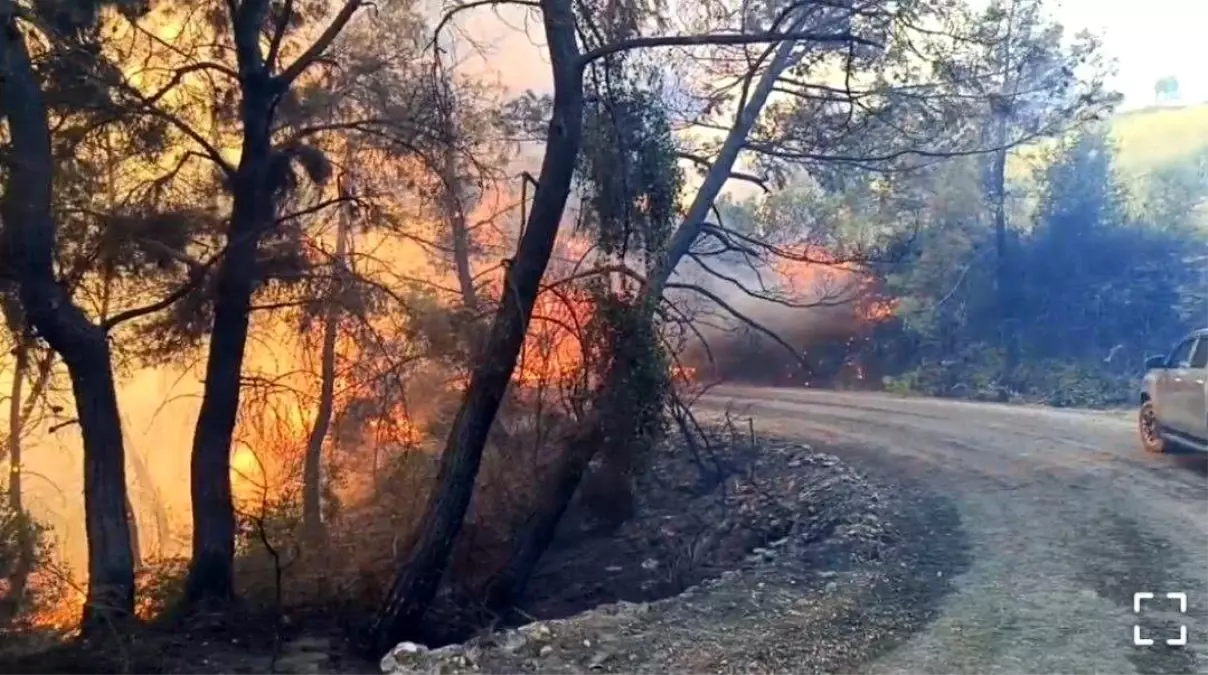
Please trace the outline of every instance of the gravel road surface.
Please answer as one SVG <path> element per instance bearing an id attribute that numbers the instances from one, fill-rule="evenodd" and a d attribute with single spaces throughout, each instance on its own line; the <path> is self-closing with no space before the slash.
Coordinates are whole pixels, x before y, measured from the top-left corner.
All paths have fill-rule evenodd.
<path id="1" fill-rule="evenodd" d="M 824 445 L 860 470 L 881 480 L 908 483 L 954 503 L 969 559 L 940 605 L 937 619 L 896 648 L 861 668 L 871 673 L 1103 673 L 1208 672 L 1208 458 L 1196 453 L 1149 456 L 1138 445 L 1132 415 L 793 389 L 730 387 L 716 389 L 697 405 L 755 419 L 755 430 Z M 1179 637 L 1180 625 L 1188 628 L 1187 646 L 1166 646 L 1165 639 Z M 1140 624 L 1143 638 L 1154 638 L 1154 646 L 1134 646 L 1134 626 Z M 1166 593 L 1186 593 L 1187 609 L 1183 614 Z M 1134 593 L 1154 593 L 1134 614 Z"/>

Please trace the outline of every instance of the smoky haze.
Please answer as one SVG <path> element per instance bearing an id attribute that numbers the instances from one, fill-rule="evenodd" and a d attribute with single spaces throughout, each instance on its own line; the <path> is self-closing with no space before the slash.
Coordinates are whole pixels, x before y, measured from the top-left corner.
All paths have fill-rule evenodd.
<path id="1" fill-rule="evenodd" d="M 867 331 L 868 322 L 860 316 L 860 302 L 865 298 L 865 288 L 856 272 L 819 264 L 748 260 L 739 254 L 729 253 L 696 260 L 688 258 L 678 266 L 672 282 L 699 287 L 717 299 L 687 288 L 669 288 L 668 299 L 695 319 L 696 334 L 689 339 L 683 359 L 701 372 L 724 380 L 785 383 L 819 383 L 838 374 L 832 351 Z"/>

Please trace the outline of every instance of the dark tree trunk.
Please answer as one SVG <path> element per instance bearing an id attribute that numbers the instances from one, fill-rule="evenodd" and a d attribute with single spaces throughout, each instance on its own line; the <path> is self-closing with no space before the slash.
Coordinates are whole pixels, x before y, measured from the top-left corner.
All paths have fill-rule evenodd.
<path id="1" fill-rule="evenodd" d="M 1006 372 L 1010 374 L 1018 363 L 1017 345 L 1014 329 L 1014 319 L 1015 313 L 1006 206 L 1006 175 L 1007 151 L 1005 147 L 1007 140 L 1006 119 L 1000 119 L 997 123 L 995 138 L 996 147 L 992 160 L 990 193 L 993 200 L 995 245 L 995 287 L 999 318 L 999 345 L 1004 351 Z"/>
<path id="2" fill-rule="evenodd" d="M 141 547 L 137 517 L 133 504 L 129 498 L 129 494 L 127 491 L 125 506 L 125 513 L 130 533 L 130 539 L 132 566 L 133 571 L 137 572 L 142 568 Z"/>
<path id="3" fill-rule="evenodd" d="M 263 83 L 244 81 L 241 111 L 244 133 L 241 159 L 234 178 L 234 202 L 225 255 L 217 271 L 213 323 L 206 368 L 204 393 L 194 435 L 191 463 L 191 488 L 193 527 L 193 555 L 186 583 L 186 601 L 192 604 L 204 601 L 224 602 L 232 598 L 235 521 L 230 478 L 230 453 L 241 393 L 241 376 L 248 331 L 251 299 L 256 285 L 258 246 L 265 230 L 273 224 L 275 214 L 270 180 L 271 156 L 270 116 L 271 94 Z"/>
<path id="4" fill-rule="evenodd" d="M 470 262 L 470 235 L 463 200 L 460 178 L 458 174 L 453 146 L 450 143 L 446 150 L 444 165 L 444 203 L 445 215 L 450 227 L 455 268 L 464 306 L 471 311 L 476 311 L 479 305 Z"/>
<path id="5" fill-rule="evenodd" d="M 542 7 L 555 84 L 553 113 L 547 135 L 547 143 L 532 211 L 516 255 L 506 272 L 499 306 L 487 342 L 480 348 L 467 392 L 455 420 L 441 462 L 435 490 L 426 510 L 420 535 L 405 566 L 400 570 L 370 629 L 377 652 L 383 652 L 416 627 L 435 595 L 468 508 L 487 436 L 511 378 L 524 339 L 542 277 L 548 264 L 569 192 L 581 139 L 583 95 L 573 12 L 569 0 L 543 0 Z"/>
<path id="6" fill-rule="evenodd" d="M 132 545 L 126 510 L 127 498 L 123 441 L 107 337 L 100 328 L 90 323 L 76 307 L 72 307 L 80 340 L 64 347 L 55 346 L 55 341 L 47 339 L 67 364 L 77 408 L 84 448 L 86 528 L 88 532 L 89 564 L 89 596 L 84 615 L 85 627 L 100 620 L 103 615 L 127 616 L 133 613 L 134 591 Z M 31 313 L 31 321 L 46 338 L 43 322 Z M 62 301 L 70 301 L 60 289 Z"/>
<path id="7" fill-rule="evenodd" d="M 602 409 L 589 416 L 581 432 L 568 445 L 564 459 L 558 466 L 537 508 L 515 540 L 507 562 L 488 590 L 488 604 L 495 611 L 505 612 L 522 598 L 529 580 L 542 556 L 552 543 L 559 522 L 569 506 L 590 464 L 607 436 L 603 427 L 609 419 L 616 419 L 616 412 Z M 727 181 L 749 132 L 753 128 L 779 77 L 790 62 L 794 42 L 786 41 L 775 50 L 767 68 L 753 87 L 749 98 L 730 131 L 685 216 L 669 241 L 666 254 L 649 276 L 638 299 L 642 320 L 652 323 L 665 286 L 675 268 L 699 236 L 709 210 Z M 601 401 L 617 400 L 610 394 L 617 386 L 615 377 L 603 384 Z M 792 22 L 789 31 L 804 27 L 809 13 L 804 13 Z"/>
<path id="8" fill-rule="evenodd" d="M 544 483 L 538 506 L 515 539 L 507 562 L 492 581 L 487 596 L 487 606 L 493 611 L 503 614 L 520 601 L 541 558 L 552 544 L 558 527 L 594 457 L 601 448 L 604 438 L 599 420 L 603 417 L 594 412 L 583 424 L 580 431 L 568 443 L 560 463 L 553 470 L 552 479 Z"/>
<path id="9" fill-rule="evenodd" d="M 2 205 L 5 253 L 12 256 L 12 271 L 18 282 L 20 298 L 29 324 L 62 357 L 70 377 L 83 440 L 85 505 L 89 560 L 89 584 L 83 621 L 86 630 L 99 625 L 101 617 L 118 618 L 132 614 L 134 587 L 129 531 L 125 513 L 126 491 L 123 440 L 106 331 L 89 320 L 54 277 L 55 229 L 52 213 L 53 165 L 48 116 L 23 37 L 13 18 L 11 2 L 0 2 L 0 73 L 0 108 L 8 120 L 11 139 L 11 158 Z"/>
<path id="10" fill-rule="evenodd" d="M 193 557 L 186 582 L 186 601 L 192 604 L 207 600 L 225 601 L 233 596 L 233 569 L 235 522 L 230 479 L 230 453 L 241 393 L 241 374 L 248 332 L 251 299 L 259 278 L 257 263 L 260 240 L 276 221 L 276 189 L 282 186 L 276 175 L 286 167 L 276 167 L 272 142 L 272 125 L 276 104 L 303 72 L 324 54 L 362 4 L 361 0 L 346 0 L 319 37 L 288 66 L 276 73 L 279 45 L 274 38 L 267 64 L 263 48 L 264 30 L 270 16 L 270 0 L 245 0 L 229 3 L 241 93 L 240 114 L 243 137 L 239 165 L 229 174 L 234 202 L 224 255 L 216 274 L 214 321 L 207 362 L 204 394 L 194 436 L 191 466 L 191 492 L 193 511 Z M 291 17 L 288 12 L 276 18 L 276 30 L 283 31 Z"/>
<path id="11" fill-rule="evenodd" d="M 337 271 L 333 274 L 335 291 L 329 299 L 324 322 L 324 331 L 322 343 L 319 404 L 315 421 L 309 436 L 304 460 L 303 481 L 303 530 L 309 544 L 321 544 L 325 537 L 321 508 L 322 450 L 331 422 L 334 405 L 336 342 L 338 335 L 340 311 L 339 302 L 345 279 L 345 261 L 350 224 L 348 210 L 342 208 L 339 216 L 333 265 Z"/>
<path id="12" fill-rule="evenodd" d="M 15 362 L 9 404 L 9 422 L 7 452 L 10 465 L 8 490 L 9 508 L 20 520 L 18 524 L 16 560 L 8 580 L 9 590 L 5 602 L 5 620 L 20 614 L 35 554 L 32 528 L 23 506 L 22 477 L 22 440 L 24 421 L 22 414 L 23 386 L 29 367 L 29 337 L 15 315 L 19 308 L 13 307 L 5 311 L 9 326 L 17 345 L 15 351 Z"/>
<path id="13" fill-rule="evenodd" d="M 1011 124 L 1009 107 L 1015 103 L 1016 85 L 1012 79 L 1014 37 L 1017 2 L 1012 2 L 1006 17 L 1007 24 L 1005 36 L 1000 45 L 1000 56 L 1003 76 L 998 96 L 991 100 L 995 128 L 993 135 L 994 146 L 989 191 L 994 202 L 995 262 L 995 287 L 999 323 L 998 327 L 999 347 L 1003 349 L 1005 374 L 1010 378 L 1018 362 L 1017 343 L 1014 324 L 1015 314 L 1012 272 L 1008 236 L 1007 207 L 1007 182 L 1006 173 L 1008 154 L 1008 138 Z"/>
<path id="14" fill-rule="evenodd" d="M 568 509 L 594 458 L 601 453 L 605 468 L 613 476 L 629 479 L 634 448 L 626 446 L 643 441 L 630 432 L 643 430 L 625 426 L 641 414 L 632 404 L 641 402 L 640 395 L 629 391 L 634 384 L 627 375 L 644 365 L 635 362 L 644 352 L 625 341 L 637 339 L 630 335 L 611 347 L 615 357 L 598 392 L 595 405 L 566 444 L 563 456 L 549 480 L 543 484 L 538 505 L 514 540 L 508 560 L 493 580 L 487 592 L 487 605 L 493 611 L 504 613 L 516 605 L 523 597 L 528 584 L 543 555 L 553 543 L 559 523 Z M 653 296 L 642 296 L 640 320 L 652 325 L 654 320 L 652 307 Z M 608 490 L 628 490 L 627 483 L 614 481 L 608 484 Z M 631 499 L 632 493 L 612 494 L 617 501 Z"/>

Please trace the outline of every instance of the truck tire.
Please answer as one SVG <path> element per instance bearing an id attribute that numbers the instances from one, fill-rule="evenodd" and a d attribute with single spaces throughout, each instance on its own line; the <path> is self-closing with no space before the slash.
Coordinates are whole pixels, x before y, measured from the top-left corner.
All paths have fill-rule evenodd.
<path id="1" fill-rule="evenodd" d="M 1144 401 L 1141 407 L 1138 418 L 1139 434 L 1143 448 L 1149 453 L 1158 454 L 1164 453 L 1167 448 L 1167 444 L 1160 434 L 1157 416 L 1152 401 Z"/>

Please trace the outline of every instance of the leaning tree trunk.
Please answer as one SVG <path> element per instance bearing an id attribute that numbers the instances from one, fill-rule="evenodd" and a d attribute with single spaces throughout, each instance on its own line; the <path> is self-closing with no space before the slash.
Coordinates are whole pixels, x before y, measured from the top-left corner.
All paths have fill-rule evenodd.
<path id="1" fill-rule="evenodd" d="M 488 605 L 497 612 L 507 611 L 521 599 L 541 557 L 553 542 L 558 524 L 565 513 L 592 461 L 607 443 L 609 420 L 618 419 L 618 412 L 610 402 L 622 400 L 618 389 L 628 366 L 614 364 L 601 388 L 602 406 L 591 413 L 581 424 L 582 429 L 568 445 L 536 509 L 514 541 L 508 560 L 492 582 L 487 594 Z M 777 47 L 767 68 L 753 88 L 680 225 L 671 237 L 665 254 L 657 267 L 648 277 L 636 301 L 637 319 L 651 329 L 663 291 L 675 268 L 699 236 L 709 211 L 727 180 L 752 128 L 758 119 L 779 77 L 790 62 L 794 41 L 785 41 Z M 803 12 L 787 30 L 791 32 L 801 30 L 810 13 Z"/>
<path id="2" fill-rule="evenodd" d="M 603 415 L 608 415 L 604 410 L 594 410 L 579 426 L 578 431 L 569 439 L 559 464 L 554 468 L 551 479 L 543 485 L 537 508 L 516 537 L 508 559 L 503 567 L 491 581 L 486 600 L 488 608 L 501 614 L 511 609 L 523 596 L 529 582 L 541 558 L 553 543 L 559 525 L 592 461 L 605 442 Z"/>
<path id="3" fill-rule="evenodd" d="M 349 232 L 349 216 L 346 208 L 341 208 L 338 217 L 335 252 L 333 262 L 334 269 L 333 284 L 335 291 L 329 299 L 325 318 L 321 358 L 321 382 L 319 404 L 315 421 L 309 436 L 304 460 L 303 481 L 303 528 L 304 534 L 309 544 L 321 544 L 325 536 L 321 507 L 322 450 L 331 422 L 334 405 L 336 342 L 338 335 L 341 296 L 346 278 L 345 270 L 347 243 Z"/>
<path id="4" fill-rule="evenodd" d="M 142 566 L 141 548 L 138 525 L 134 507 L 130 497 L 129 485 L 127 491 L 125 499 L 125 509 L 126 517 L 130 531 L 131 551 L 134 573 L 138 572 Z M 106 264 L 103 274 L 101 289 L 100 321 L 104 322 L 108 318 L 112 297 L 112 286 L 114 279 L 112 267 Z M 135 468 L 135 475 L 145 484 L 144 476 L 139 473 L 137 457 L 137 453 L 133 453 L 129 456 Z M 112 177 L 109 198 L 115 200 L 115 194 L 112 189 Z M 112 156 L 108 159 L 112 162 Z"/>
<path id="5" fill-rule="evenodd" d="M 249 315 L 257 274 L 258 244 L 266 228 L 271 226 L 275 216 L 269 177 L 272 150 L 269 124 L 272 98 L 268 93 L 246 85 L 241 113 L 245 133 L 241 158 L 234 177 L 234 202 L 226 252 L 216 274 L 214 317 L 206 368 L 204 392 L 194 435 L 191 463 L 191 488 L 193 527 L 193 553 L 186 584 L 186 601 L 191 604 L 206 601 L 224 602 L 234 597 L 233 572 L 235 538 L 235 521 L 230 476 L 230 454 L 241 393 L 241 377 L 249 326 Z"/>
<path id="6" fill-rule="evenodd" d="M 99 627 L 102 618 L 120 618 L 133 613 L 134 585 L 129 532 L 125 513 L 126 491 L 123 440 L 108 338 L 104 329 L 90 321 L 54 276 L 55 228 L 52 213 L 53 163 L 48 115 L 23 36 L 13 17 L 14 7 L 10 0 L 0 0 L 0 73 L 0 108 L 10 125 L 10 163 L 0 210 L 4 223 L 4 250 L 10 255 L 27 321 L 64 361 L 71 381 L 84 447 L 84 482 L 89 581 L 84 614 L 84 629 Z"/>
<path id="7" fill-rule="evenodd" d="M 375 648 L 382 653 L 418 624 L 435 595 L 468 507 L 487 437 L 514 370 L 544 273 L 551 255 L 568 195 L 581 140 L 583 103 L 582 70 L 579 66 L 574 17 L 569 0 L 543 0 L 542 5 L 555 89 L 553 112 L 547 134 L 547 143 L 532 211 L 514 260 L 505 273 L 500 303 L 489 336 L 477 355 L 478 360 L 441 459 L 436 488 L 426 510 L 420 534 L 407 562 L 394 581 L 371 627 Z"/>
<path id="8" fill-rule="evenodd" d="M 65 317 L 39 317 L 36 312 L 30 314 L 31 322 L 63 358 L 70 376 L 84 447 L 84 478 L 86 525 L 89 554 L 89 585 L 84 617 L 85 627 L 100 627 L 102 617 L 125 617 L 133 612 L 134 592 L 132 546 L 126 510 L 127 494 L 122 431 L 107 337 L 103 330 L 88 321 L 75 305 L 65 304 L 70 310 Z M 60 289 L 59 293 L 34 291 L 26 302 L 71 302 Z M 52 340 L 49 336 L 60 330 L 62 334 Z"/>

